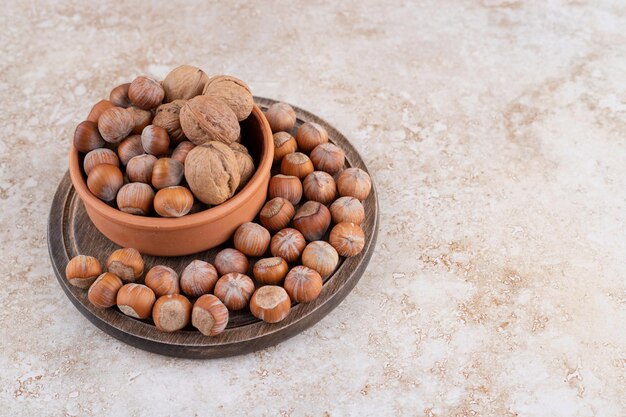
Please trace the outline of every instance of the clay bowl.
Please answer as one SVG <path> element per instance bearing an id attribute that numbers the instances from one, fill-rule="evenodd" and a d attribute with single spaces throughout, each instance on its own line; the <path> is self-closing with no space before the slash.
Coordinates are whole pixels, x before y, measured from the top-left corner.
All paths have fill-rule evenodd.
<path id="1" fill-rule="evenodd" d="M 188 255 L 209 249 L 223 243 L 230 238 L 238 226 L 245 222 L 253 220 L 265 202 L 273 157 L 273 138 L 268 122 L 260 109 L 255 105 L 251 115 L 241 123 L 242 143 L 247 146 L 255 162 L 257 170 L 246 186 L 230 199 L 224 203 L 206 210 L 179 218 L 142 217 L 121 212 L 95 197 L 87 188 L 85 175 L 82 168 L 83 157 L 73 146 L 69 155 L 69 172 L 72 183 L 84 205 L 89 217 L 98 230 L 108 238 L 120 246 L 137 248 L 141 253 L 158 256 L 173 256 Z"/>

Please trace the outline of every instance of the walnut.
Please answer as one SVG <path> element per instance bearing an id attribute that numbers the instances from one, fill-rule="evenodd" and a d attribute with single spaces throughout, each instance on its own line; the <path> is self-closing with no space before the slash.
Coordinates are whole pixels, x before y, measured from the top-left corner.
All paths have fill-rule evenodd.
<path id="1" fill-rule="evenodd" d="M 220 204 L 227 200 L 234 195 L 240 182 L 240 168 L 235 153 L 229 146 L 217 141 L 212 141 L 193 148 L 189 153 L 185 161 L 185 177 L 193 194 L 204 203 L 212 205 Z"/>
<path id="2" fill-rule="evenodd" d="M 183 65 L 176 68 L 169 73 L 161 83 L 165 92 L 165 98 L 164 102 L 169 102 L 180 99 L 187 100 L 201 94 L 209 77 L 200 69 L 196 67 L 188 65 Z"/>
<path id="3" fill-rule="evenodd" d="M 239 143 L 234 142 L 230 144 L 230 148 L 234 151 L 240 170 L 240 183 L 237 190 L 242 189 L 247 183 L 255 172 L 254 162 L 252 158 L 249 154 L 247 148 Z"/>
<path id="4" fill-rule="evenodd" d="M 160 105 L 156 110 L 156 114 L 151 124 L 164 128 L 167 131 L 170 138 L 173 143 L 178 143 L 184 140 L 185 137 L 181 127 L 179 115 L 181 109 L 185 104 L 187 100 L 174 100 L 172 102 Z"/>
<path id="5" fill-rule="evenodd" d="M 183 132 L 188 139 L 195 144 L 198 145 L 212 141 L 217 141 L 229 144 L 237 140 L 240 133 L 240 128 L 237 117 L 231 109 L 224 101 L 210 96 L 201 95 L 193 98 L 187 101 L 180 111 L 180 121 Z"/>
<path id="6" fill-rule="evenodd" d="M 253 97 L 250 89 L 246 83 L 239 79 L 231 76 L 223 75 L 219 75 L 210 78 L 204 87 L 203 94 L 219 98 L 226 102 L 236 115 L 239 121 L 245 120 L 250 114 L 254 105 Z"/>

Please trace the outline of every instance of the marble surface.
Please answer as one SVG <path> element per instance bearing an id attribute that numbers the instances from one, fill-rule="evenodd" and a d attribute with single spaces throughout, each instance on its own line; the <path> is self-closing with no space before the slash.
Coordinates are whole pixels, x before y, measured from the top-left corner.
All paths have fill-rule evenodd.
<path id="1" fill-rule="evenodd" d="M 3 2 L 0 37 L 0 236 L 2 291 L 0 295 L 0 407 L 2 415 L 99 416 L 239 415 L 294 416 L 399 415 L 426 416 L 625 416 L 626 407 L 626 4 L 622 1 L 521 1 L 505 0 L 385 2 L 351 0 L 339 2 L 303 1 L 281 4 L 270 2 L 101 2 L 89 6 L 77 1 Z M 210 73 L 231 73 L 247 81 L 258 95 L 289 101 L 325 118 L 352 140 L 371 170 L 380 194 L 381 226 L 376 254 L 358 286 L 337 309 L 315 326 L 283 344 L 249 355 L 222 360 L 196 361 L 162 357 L 129 347 L 98 331 L 69 303 L 53 276 L 46 248 L 47 213 L 56 185 L 67 169 L 66 156 L 74 127 L 112 86 L 144 73 L 159 78 L 180 63 L 196 64 Z"/>

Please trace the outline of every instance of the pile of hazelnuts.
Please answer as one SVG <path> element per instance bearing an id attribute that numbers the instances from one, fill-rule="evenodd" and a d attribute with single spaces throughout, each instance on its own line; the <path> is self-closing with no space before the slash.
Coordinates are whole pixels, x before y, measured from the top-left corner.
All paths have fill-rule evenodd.
<path id="1" fill-rule="evenodd" d="M 341 148 L 329 142 L 328 132 L 319 124 L 308 122 L 301 125 L 292 137 L 297 115 L 287 103 L 276 103 L 267 110 L 266 116 L 273 132 L 275 151 L 273 173 L 269 184 L 268 199 L 258 215 L 258 222 L 247 222 L 238 227 L 232 239 L 233 246 L 220 251 L 210 263 L 204 260 L 194 260 L 180 274 L 167 266 L 159 265 L 152 268 L 143 277 L 144 263 L 141 254 L 133 248 L 123 248 L 112 253 L 106 263 L 107 273 L 95 257 L 80 255 L 74 258 L 67 265 L 66 276 L 71 284 L 88 290 L 88 299 L 97 308 L 107 308 L 117 306 L 122 313 L 140 319 L 151 318 L 159 330 L 169 332 L 181 330 L 190 324 L 206 336 L 213 336 L 223 332 L 228 323 L 230 312 L 248 309 L 255 317 L 268 323 L 277 323 L 288 316 L 293 303 L 308 303 L 318 298 L 323 288 L 324 280 L 335 271 L 342 257 L 356 256 L 364 249 L 365 234 L 361 226 L 365 219 L 364 201 L 370 193 L 372 185 L 369 175 L 359 168 L 346 168 L 346 156 Z"/>
<path id="2" fill-rule="evenodd" d="M 102 100 L 93 107 L 87 118 L 76 127 L 73 139 L 74 146 L 83 156 L 83 167 L 89 189 L 93 195 L 126 213 L 144 216 L 179 217 L 205 208 L 223 203 L 244 187 L 255 171 L 254 161 L 241 141 L 240 123 L 251 115 L 254 103 L 250 88 L 240 79 L 225 75 L 208 76 L 200 69 L 187 64 L 174 69 L 160 82 L 145 76 L 139 76 L 131 82 L 117 86 L 110 93 L 109 100 Z"/>

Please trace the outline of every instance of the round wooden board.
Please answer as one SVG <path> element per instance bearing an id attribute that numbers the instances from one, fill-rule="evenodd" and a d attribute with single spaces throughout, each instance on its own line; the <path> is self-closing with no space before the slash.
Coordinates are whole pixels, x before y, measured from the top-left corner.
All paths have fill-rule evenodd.
<path id="1" fill-rule="evenodd" d="M 66 279 L 64 271 L 69 259 L 79 254 L 95 256 L 104 265 L 109 254 L 119 247 L 101 234 L 91 222 L 69 179 L 70 174 L 66 174 L 59 185 L 52 204 L 48 226 L 48 246 L 53 268 L 59 283 L 70 300 L 83 315 L 103 331 L 122 341 L 139 348 L 165 355 L 187 358 L 214 358 L 231 356 L 250 352 L 274 345 L 301 332 L 323 318 L 345 298 L 361 277 L 373 253 L 378 231 L 378 204 L 375 186 L 365 202 L 365 220 L 362 226 L 366 236 L 365 246 L 360 255 L 352 258 L 341 259 L 338 267 L 332 275 L 324 280 L 323 290 L 315 301 L 304 304 L 294 304 L 286 319 L 277 324 L 267 324 L 253 317 L 247 309 L 242 312 L 231 313 L 227 329 L 220 336 L 206 337 L 191 327 L 174 333 L 165 333 L 156 329 L 150 320 L 142 321 L 124 315 L 116 308 L 98 309 L 89 303 L 86 291 L 70 285 Z M 346 153 L 347 166 L 368 170 L 358 153 L 344 136 L 329 124 L 308 112 L 293 106 L 298 117 L 292 135 L 303 122 L 315 122 L 325 127 L 329 134 L 330 141 L 341 147 Z M 195 255 L 169 258 L 144 256 L 146 271 L 154 265 L 168 265 L 180 273 L 188 263 L 195 259 L 211 261 L 222 246 Z M 255 97 L 256 104 L 264 110 L 276 101 L 270 99 Z M 255 263 L 251 258 L 250 266 Z M 226 246 L 233 246 L 227 242 Z"/>

